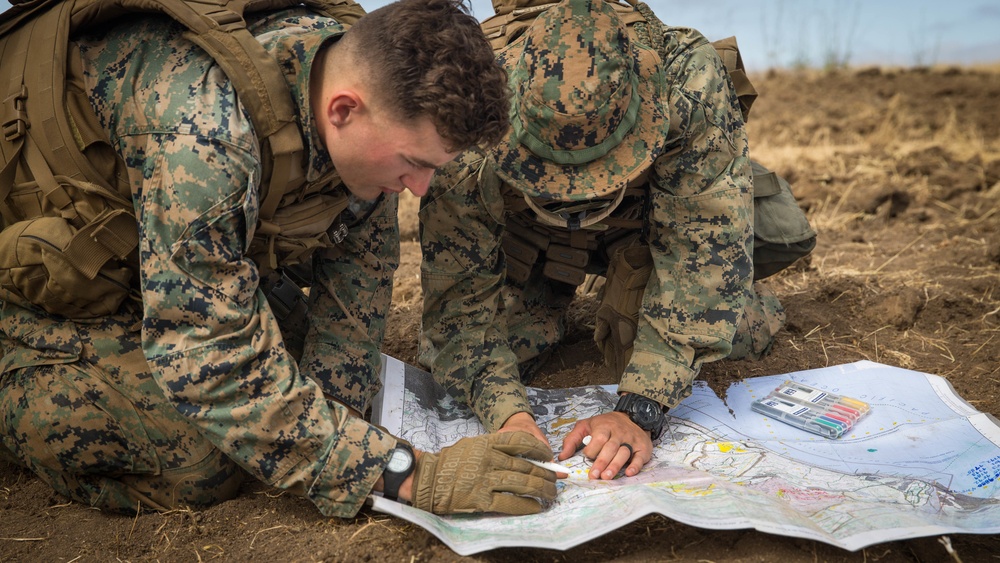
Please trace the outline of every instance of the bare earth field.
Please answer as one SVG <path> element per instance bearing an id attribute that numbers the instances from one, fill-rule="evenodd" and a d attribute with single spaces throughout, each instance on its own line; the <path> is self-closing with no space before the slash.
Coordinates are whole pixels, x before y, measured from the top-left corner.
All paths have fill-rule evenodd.
<path id="1" fill-rule="evenodd" d="M 1000 67 L 891 70 L 866 69 L 828 73 L 781 73 L 754 77 L 760 94 L 749 123 L 753 156 L 789 179 L 820 237 L 813 256 L 768 281 L 788 309 L 788 322 L 771 356 L 760 362 L 722 362 L 706 366 L 701 375 L 722 396 L 729 384 L 744 378 L 840 364 L 865 359 L 944 376 L 977 409 L 1000 416 L 1000 102 Z M 749 530 L 717 531 L 692 527 L 652 515 L 568 551 L 504 548 L 462 559 L 420 527 L 366 509 L 353 520 L 325 519 L 306 501 L 249 482 L 239 498 L 204 511 L 179 510 L 130 516 L 108 515 L 59 498 L 32 475 L 0 461 L 0 561 L 416 561 L 553 562 L 647 561 L 724 562 L 777 561 L 881 562 L 1000 561 L 1000 537 L 960 534 L 950 537 L 951 552 L 938 537 L 883 543 L 853 553 L 813 541 L 776 536 Z M 414 364 L 420 306 L 419 265 L 414 199 L 407 199 L 400 208 L 404 242 L 386 353 Z M 591 341 L 594 297 L 582 294 L 567 343 L 533 384 L 543 388 L 612 383 Z"/>

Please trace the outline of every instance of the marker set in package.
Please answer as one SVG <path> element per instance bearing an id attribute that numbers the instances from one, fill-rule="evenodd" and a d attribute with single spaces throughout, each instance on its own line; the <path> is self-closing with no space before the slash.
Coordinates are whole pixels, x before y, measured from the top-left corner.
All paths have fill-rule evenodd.
<path id="1" fill-rule="evenodd" d="M 851 398 L 826 392 L 803 384 L 787 380 L 764 398 L 754 401 L 751 405 L 752 410 L 801 429 L 832 439 L 838 438 L 850 430 L 871 409 L 867 403 Z"/>

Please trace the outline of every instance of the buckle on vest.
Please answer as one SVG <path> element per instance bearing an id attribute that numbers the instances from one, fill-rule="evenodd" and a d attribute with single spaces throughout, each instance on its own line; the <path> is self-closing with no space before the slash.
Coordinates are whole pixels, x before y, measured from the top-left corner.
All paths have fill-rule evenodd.
<path id="1" fill-rule="evenodd" d="M 11 142 L 26 134 L 29 124 L 25 108 L 25 102 L 27 95 L 26 87 L 22 83 L 20 91 L 10 96 L 4 100 L 4 119 L 2 125 L 3 136 L 6 141 Z"/>
<path id="2" fill-rule="evenodd" d="M 330 235 L 332 242 L 336 244 L 340 244 L 348 235 L 349 231 L 345 223 L 341 223 L 335 228 L 330 231 Z"/>
<path id="3" fill-rule="evenodd" d="M 239 14 L 231 10 L 225 8 L 218 10 L 205 13 L 204 16 L 213 22 L 221 31 L 230 31 L 234 29 L 242 29 L 246 27 L 246 23 L 243 17 Z"/>
<path id="4" fill-rule="evenodd" d="M 267 300 L 275 316 L 279 321 L 283 321 L 287 318 L 302 304 L 307 304 L 307 298 L 302 290 L 291 278 L 288 274 L 282 272 L 281 278 L 271 289 L 266 295 Z"/>

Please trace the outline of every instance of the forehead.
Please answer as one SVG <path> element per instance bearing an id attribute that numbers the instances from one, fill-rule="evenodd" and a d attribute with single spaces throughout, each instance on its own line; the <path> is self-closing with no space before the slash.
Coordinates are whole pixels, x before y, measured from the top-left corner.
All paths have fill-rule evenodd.
<path id="1" fill-rule="evenodd" d="M 445 138 L 441 136 L 435 123 L 428 116 L 420 116 L 413 119 L 398 122 L 392 127 L 398 148 L 404 155 L 416 164 L 430 168 L 436 168 L 452 160 L 458 153 Z"/>

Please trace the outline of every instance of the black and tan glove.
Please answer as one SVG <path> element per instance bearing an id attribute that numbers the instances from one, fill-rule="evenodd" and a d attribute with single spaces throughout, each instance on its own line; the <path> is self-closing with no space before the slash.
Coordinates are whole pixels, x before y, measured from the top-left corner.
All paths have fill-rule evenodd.
<path id="1" fill-rule="evenodd" d="M 553 455 L 548 445 L 525 432 L 506 432 L 464 438 L 435 454 L 424 452 L 418 460 L 413 483 L 413 507 L 438 514 L 489 512 L 522 515 L 537 513 L 556 496 L 556 473 L 536 466 L 518 456 L 549 462 Z"/>

